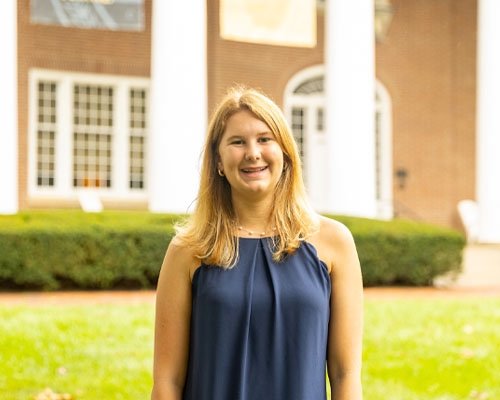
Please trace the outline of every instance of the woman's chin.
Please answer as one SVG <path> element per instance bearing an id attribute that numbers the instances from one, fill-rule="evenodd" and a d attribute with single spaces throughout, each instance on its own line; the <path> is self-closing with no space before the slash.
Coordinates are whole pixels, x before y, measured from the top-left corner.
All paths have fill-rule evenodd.
<path id="1" fill-rule="evenodd" d="M 272 195 L 272 190 L 269 184 L 268 183 L 260 182 L 251 182 L 246 184 L 244 188 L 242 188 L 239 192 L 245 195 L 250 195 L 250 196 L 254 195 L 259 196 L 265 195 L 267 194 Z"/>

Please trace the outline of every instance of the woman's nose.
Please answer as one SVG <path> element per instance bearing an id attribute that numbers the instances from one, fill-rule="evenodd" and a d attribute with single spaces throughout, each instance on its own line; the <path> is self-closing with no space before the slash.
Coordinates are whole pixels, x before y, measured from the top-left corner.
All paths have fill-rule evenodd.
<path id="1" fill-rule="evenodd" d="M 249 161 L 259 160 L 261 156 L 260 146 L 256 143 L 249 143 L 246 150 L 245 159 Z"/>

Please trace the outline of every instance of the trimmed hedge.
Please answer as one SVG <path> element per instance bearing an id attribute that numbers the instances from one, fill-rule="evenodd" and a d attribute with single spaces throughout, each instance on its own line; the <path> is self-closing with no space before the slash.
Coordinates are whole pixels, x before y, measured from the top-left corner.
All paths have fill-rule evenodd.
<path id="1" fill-rule="evenodd" d="M 78 211 L 30 211 L 11 216 L 0 216 L 0 289 L 35 289 L 39 290 L 84 289 L 151 288 L 155 286 L 162 260 L 167 246 L 173 235 L 173 222 L 181 216 L 137 212 L 106 212 L 95 214 L 88 214 Z M 435 277 L 445 273 L 459 273 L 461 266 L 462 252 L 465 242 L 463 236 L 454 231 L 409 221 L 381 221 L 358 218 L 334 217 L 350 228 L 355 238 L 362 266 L 365 286 L 382 285 L 430 285 Z"/>
<path id="2" fill-rule="evenodd" d="M 434 278 L 444 274 L 457 275 L 461 272 L 463 249 L 466 243 L 464 236 L 458 232 L 448 229 L 418 222 L 403 220 L 383 221 L 360 218 L 334 217 L 349 227 L 355 239 L 363 272 L 363 278 L 365 286 L 395 285 L 424 286 L 432 285 Z"/>
<path id="3" fill-rule="evenodd" d="M 49 212 L 22 212 L 17 215 L 0 217 L 0 287 L 10 289 L 40 289 L 44 290 L 77 289 L 151 288 L 155 286 L 162 260 L 167 246 L 173 235 L 172 225 L 175 216 L 150 214 L 141 212 L 107 212 L 95 214 L 87 214 L 77 211 L 53 211 Z"/>

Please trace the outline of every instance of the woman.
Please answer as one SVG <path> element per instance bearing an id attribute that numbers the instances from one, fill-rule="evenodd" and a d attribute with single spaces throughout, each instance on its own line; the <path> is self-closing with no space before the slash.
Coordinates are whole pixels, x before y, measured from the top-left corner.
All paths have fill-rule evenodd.
<path id="1" fill-rule="evenodd" d="M 304 191 L 299 157 L 296 145 L 282 113 L 275 103 L 257 90 L 238 87 L 229 91 L 213 115 L 205 143 L 198 200 L 193 214 L 169 245 L 158 280 L 156 315 L 153 400 L 326 400 L 325 366 L 328 370 L 333 400 L 360 400 L 362 396 L 360 379 L 362 324 L 362 282 L 359 263 L 353 239 L 347 228 L 335 221 L 318 215 L 310 209 Z"/>

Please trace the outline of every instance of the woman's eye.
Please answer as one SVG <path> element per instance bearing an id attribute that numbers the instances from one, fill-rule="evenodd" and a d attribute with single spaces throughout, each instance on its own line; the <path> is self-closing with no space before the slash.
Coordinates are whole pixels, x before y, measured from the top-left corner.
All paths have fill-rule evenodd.
<path id="1" fill-rule="evenodd" d="M 232 143 L 230 144 L 239 145 L 243 144 L 243 141 L 239 139 L 236 139 L 230 142 Z"/>
<path id="2" fill-rule="evenodd" d="M 268 142 L 272 140 L 270 137 L 261 137 L 259 140 L 259 141 L 264 143 Z"/>

